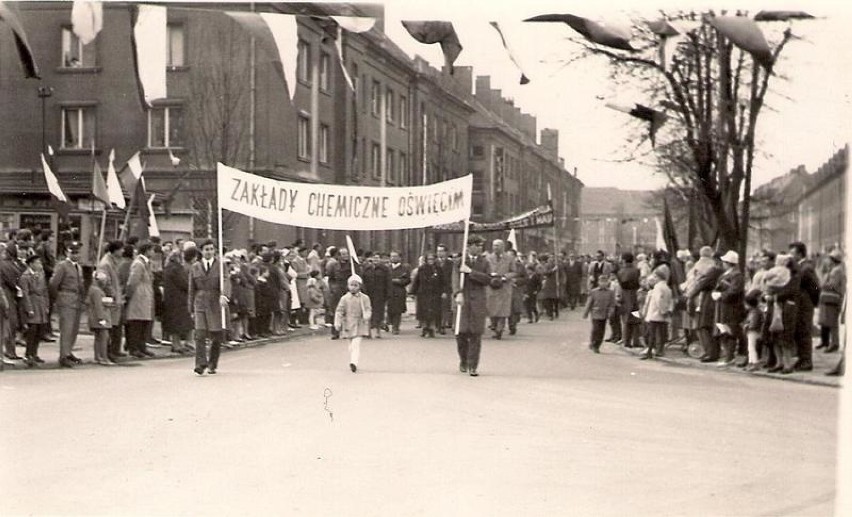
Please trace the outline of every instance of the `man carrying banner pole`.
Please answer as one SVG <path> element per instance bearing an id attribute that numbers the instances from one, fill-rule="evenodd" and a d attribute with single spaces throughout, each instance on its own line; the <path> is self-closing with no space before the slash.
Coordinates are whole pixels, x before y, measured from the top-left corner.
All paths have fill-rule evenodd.
<path id="1" fill-rule="evenodd" d="M 486 314 L 486 287 L 490 281 L 491 266 L 482 253 L 485 240 L 476 234 L 465 239 L 467 246 L 463 253 L 461 261 L 454 271 L 453 280 L 453 289 L 457 311 L 456 316 L 455 332 L 460 363 L 459 368 L 462 373 L 468 372 L 473 377 L 478 376 L 478 367 L 481 348 L 481 338 L 484 331 Z M 465 237 L 468 236 L 468 221 L 465 220 Z"/>

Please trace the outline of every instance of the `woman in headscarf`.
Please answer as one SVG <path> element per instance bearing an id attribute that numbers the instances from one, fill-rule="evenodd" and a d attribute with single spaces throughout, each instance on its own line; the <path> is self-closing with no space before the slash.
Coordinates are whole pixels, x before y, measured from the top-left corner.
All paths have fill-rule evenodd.
<path id="1" fill-rule="evenodd" d="M 819 313 L 818 320 L 821 331 L 821 343 L 816 348 L 824 348 L 826 353 L 838 351 L 840 342 L 839 333 L 839 324 L 840 310 L 845 293 L 846 277 L 842 251 L 838 249 L 833 249 L 826 258 L 828 274 L 823 275 L 819 300 Z"/>

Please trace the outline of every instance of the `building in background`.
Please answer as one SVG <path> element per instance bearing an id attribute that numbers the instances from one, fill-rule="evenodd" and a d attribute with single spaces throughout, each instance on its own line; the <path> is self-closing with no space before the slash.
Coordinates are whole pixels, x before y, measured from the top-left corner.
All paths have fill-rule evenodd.
<path id="1" fill-rule="evenodd" d="M 101 205 L 91 195 L 93 160 L 106 170 L 108 153 L 114 148 L 119 170 L 139 150 L 147 186 L 163 239 L 217 236 L 215 165 L 218 161 L 269 178 L 312 183 L 402 186 L 438 182 L 474 172 L 474 218 L 489 222 L 544 204 L 550 184 L 557 216 L 557 247 L 571 247 L 575 242 L 581 184 L 558 157 L 557 130 L 542 130 L 542 145 L 536 143 L 535 119 L 487 88 L 473 93 L 473 69 L 458 66 L 454 75 L 431 68 L 422 58 L 410 58 L 383 33 L 382 6 L 371 4 L 304 4 L 299 12 L 321 14 L 332 8 L 380 18 L 374 29 L 362 34 L 342 32 L 343 58 L 354 87 L 348 85 L 336 53 L 337 26 L 328 17 L 298 16 L 298 64 L 295 85 L 286 85 L 273 66 L 272 57 L 221 9 L 271 11 L 282 7 L 263 3 L 216 4 L 215 8 L 202 4 L 168 3 L 167 71 L 168 97 L 144 107 L 136 84 L 130 35 L 131 11 L 128 4 L 104 3 L 104 27 L 92 43 L 83 46 L 70 29 L 71 2 L 25 2 L 17 4 L 42 76 L 41 81 L 24 79 L 18 72 L 13 38 L 9 30 L 0 31 L 0 138 L 8 144 L 0 148 L 0 228 L 50 228 L 84 242 L 84 261 L 93 262 L 98 239 Z M 284 246 L 299 238 L 309 243 L 341 244 L 346 233 L 275 225 L 225 211 L 223 225 L 225 245 L 235 247 L 273 240 Z M 412 263 L 428 240 L 424 230 L 350 232 L 358 248 L 378 250 L 400 249 Z M 52 209 L 38 155 L 49 145 L 56 151 L 50 162 L 74 208 L 63 222 Z M 520 231 L 523 247 L 552 247 L 554 231 L 548 229 Z M 106 239 L 119 236 L 126 213 L 111 209 L 105 230 Z M 131 216 L 129 232 L 144 232 L 145 225 Z M 440 236 L 454 248 L 461 245 L 460 237 Z"/>
<path id="2" fill-rule="evenodd" d="M 657 237 L 657 217 L 662 224 L 662 207 L 653 207 L 651 192 L 647 191 L 622 190 L 613 187 L 604 188 L 584 188 L 582 194 L 582 206 L 580 218 L 580 242 L 577 250 L 583 254 L 592 254 L 601 249 L 606 255 L 616 255 L 628 251 L 636 253 L 642 252 L 647 253 L 654 251 Z"/>

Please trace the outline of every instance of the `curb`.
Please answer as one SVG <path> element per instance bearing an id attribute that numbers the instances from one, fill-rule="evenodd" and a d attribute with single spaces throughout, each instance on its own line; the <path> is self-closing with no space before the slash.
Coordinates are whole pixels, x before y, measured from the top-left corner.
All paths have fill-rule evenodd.
<path id="1" fill-rule="evenodd" d="M 679 367 L 688 368 L 692 368 L 736 375 L 744 375 L 817 386 L 839 388 L 843 387 L 840 377 L 828 377 L 824 378 L 814 377 L 807 377 L 800 373 L 798 374 L 785 375 L 770 373 L 762 371 L 752 372 L 748 372 L 736 367 L 717 368 L 713 363 L 703 363 L 693 360 L 681 359 L 665 356 L 663 357 L 655 357 L 655 360 Z M 633 349 L 626 349 L 619 345 L 619 349 L 624 353 L 635 357 L 639 355 L 638 351 L 633 353 Z"/>
<path id="2" fill-rule="evenodd" d="M 221 354 L 229 352 L 258 347 L 277 342 L 285 342 L 292 339 L 317 336 L 328 334 L 328 329 L 324 327 L 313 331 L 306 326 L 283 335 L 256 339 L 251 341 L 228 346 L 222 345 Z M 155 356 L 142 359 L 130 356 L 120 359 L 116 366 L 124 366 L 140 364 L 145 362 L 169 359 L 194 358 L 194 353 L 184 354 L 173 353 L 169 350 L 162 354 L 155 352 Z M 29 371 L 58 370 L 62 369 L 57 362 L 51 362 L 29 369 L 23 361 L 16 361 L 14 365 L 6 364 L 3 370 L 16 371 Z M 95 367 L 101 368 L 101 366 L 91 361 L 87 361 L 77 365 L 73 369 L 87 369 Z M 156 347 L 151 350 L 160 350 Z"/>

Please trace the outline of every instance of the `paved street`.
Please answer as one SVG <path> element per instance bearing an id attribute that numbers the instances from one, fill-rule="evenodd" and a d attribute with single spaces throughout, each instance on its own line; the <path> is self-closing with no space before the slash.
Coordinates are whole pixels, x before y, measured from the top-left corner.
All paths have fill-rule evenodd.
<path id="1" fill-rule="evenodd" d="M 217 376 L 194 377 L 190 358 L 151 361 L 119 366 L 40 371 L 11 370 L 0 374 L 3 427 L 0 514 L 82 514 L 197 515 L 201 514 L 356 515 L 832 515 L 834 494 L 838 389 L 638 360 L 609 345 L 597 356 L 585 349 L 586 323 L 574 312 L 557 321 L 521 326 L 521 336 L 485 341 L 479 379 L 458 373 L 454 339 L 420 339 L 410 320 L 402 335 L 364 342 L 359 373 L 350 374 L 345 342 L 318 336 L 225 353 Z"/>

